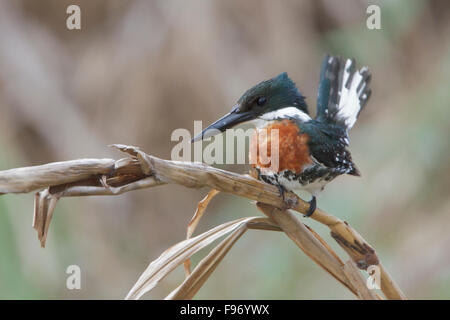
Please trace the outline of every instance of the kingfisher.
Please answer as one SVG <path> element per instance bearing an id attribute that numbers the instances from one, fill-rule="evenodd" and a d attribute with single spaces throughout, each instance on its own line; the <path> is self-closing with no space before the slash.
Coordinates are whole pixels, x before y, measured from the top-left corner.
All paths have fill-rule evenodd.
<path id="1" fill-rule="evenodd" d="M 325 55 L 321 68 L 317 99 L 317 109 L 315 118 L 311 117 L 304 97 L 285 71 L 272 79 L 260 82 L 245 92 L 240 98 L 229 113 L 213 123 L 192 139 L 192 143 L 207 138 L 240 124 L 247 122 L 254 122 L 256 129 L 250 141 L 250 164 L 256 172 L 256 177 L 265 182 L 277 186 L 283 198 L 286 191 L 307 190 L 312 196 L 305 216 L 310 217 L 315 211 L 317 204 L 316 198 L 328 183 L 340 175 L 347 174 L 360 177 L 360 172 L 354 163 L 348 149 L 349 143 L 348 133 L 355 123 L 361 111 L 367 103 L 371 94 L 370 84 L 371 76 L 368 67 L 356 68 L 355 59 L 347 59 L 337 56 Z M 262 159 L 259 150 L 263 147 L 269 148 L 273 142 L 272 130 L 276 130 L 278 142 L 278 162 L 276 166 Z M 261 134 L 264 129 L 265 135 Z"/>

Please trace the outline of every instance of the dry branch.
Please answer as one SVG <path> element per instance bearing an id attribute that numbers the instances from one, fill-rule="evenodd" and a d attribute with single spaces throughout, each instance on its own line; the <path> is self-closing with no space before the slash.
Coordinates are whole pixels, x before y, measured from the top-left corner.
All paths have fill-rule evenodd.
<path id="1" fill-rule="evenodd" d="M 323 245 L 322 241 L 318 240 L 315 234 L 314 234 L 300 221 L 299 217 L 295 215 L 291 212 L 286 210 L 281 210 L 266 204 L 258 203 L 257 206 L 262 212 L 277 223 L 293 242 L 315 262 L 324 269 L 355 294 L 356 294 L 356 289 L 345 275 L 342 268 L 343 267 L 343 263 L 328 247 Z"/>
<path id="2" fill-rule="evenodd" d="M 344 264 L 343 269 L 344 273 L 351 283 L 355 286 L 357 295 L 360 299 L 365 300 L 375 300 L 382 299 L 372 290 L 368 289 L 366 284 L 366 280 L 364 279 L 353 261 L 349 260 Z"/>
<path id="3" fill-rule="evenodd" d="M 82 159 L 62 162 L 56 162 L 39 166 L 19 168 L 9 170 L 1 171 L 0 178 L 0 193 L 27 193 L 38 189 L 42 189 L 54 185 L 66 184 L 87 179 L 95 175 L 101 175 L 108 174 L 112 169 L 115 161 L 111 159 Z"/>
<path id="4" fill-rule="evenodd" d="M 164 160 L 146 154 L 136 147 L 121 145 L 112 145 L 116 148 L 132 156 L 121 160 L 104 159 L 85 159 L 63 162 L 58 162 L 45 165 L 0 171 L 0 193 L 25 193 L 37 190 L 41 192 L 36 198 L 40 202 L 35 220 L 35 227 L 41 234 L 41 243 L 45 244 L 46 231 L 57 200 L 62 197 L 73 196 L 104 195 L 116 195 L 134 190 L 152 187 L 168 183 L 178 184 L 191 188 L 200 188 L 205 187 L 247 198 L 277 208 L 284 215 L 277 216 L 278 222 L 282 228 L 284 218 L 294 216 L 285 210 L 291 209 L 304 214 L 310 205 L 292 193 L 286 193 L 284 202 L 276 187 L 257 180 L 247 175 L 241 175 L 211 167 L 204 164 Z M 360 269 L 365 270 L 371 265 L 378 265 L 381 271 L 381 288 L 387 299 L 405 299 L 404 295 L 382 265 L 375 251 L 349 224 L 317 208 L 311 218 L 328 226 L 332 236 Z M 355 287 L 348 282 L 342 270 L 338 271 L 337 265 L 333 267 L 321 265 L 342 283 L 355 292 Z M 308 239 L 318 247 L 323 246 L 329 255 L 319 258 L 328 259 L 331 265 L 336 264 L 336 257 L 312 232 L 313 238 Z M 297 230 L 284 230 L 291 237 Z M 301 221 L 295 225 L 300 228 Z M 43 196 L 48 203 L 41 200 Z M 44 189 L 48 190 L 42 195 Z"/>

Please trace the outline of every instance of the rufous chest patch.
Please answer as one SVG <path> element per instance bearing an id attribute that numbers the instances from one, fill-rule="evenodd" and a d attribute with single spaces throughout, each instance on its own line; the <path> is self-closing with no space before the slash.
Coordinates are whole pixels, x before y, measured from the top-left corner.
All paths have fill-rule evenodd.
<path id="1" fill-rule="evenodd" d="M 280 172 L 284 170 L 288 170 L 296 173 L 300 173 L 305 165 L 312 163 L 308 145 L 309 137 L 306 133 L 300 133 L 297 125 L 291 120 L 282 120 L 280 121 L 272 121 L 266 126 L 256 130 L 250 141 L 250 152 L 249 156 L 250 164 L 254 167 L 273 170 L 277 167 L 276 172 Z M 272 140 L 278 138 L 278 144 Z"/>

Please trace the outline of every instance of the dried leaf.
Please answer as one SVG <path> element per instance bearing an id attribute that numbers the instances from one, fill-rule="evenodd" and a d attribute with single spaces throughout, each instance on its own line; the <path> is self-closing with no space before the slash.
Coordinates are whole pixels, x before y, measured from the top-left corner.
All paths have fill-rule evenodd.
<path id="1" fill-rule="evenodd" d="M 189 239 L 192 235 L 196 228 L 206 209 L 209 203 L 219 192 L 218 190 L 212 189 L 207 195 L 207 196 L 198 203 L 197 209 L 194 214 L 194 215 L 190 221 L 187 228 L 187 239 Z"/>
<path id="2" fill-rule="evenodd" d="M 191 238 L 192 234 L 193 234 L 209 203 L 219 192 L 218 190 L 212 189 L 206 196 L 206 197 L 199 202 L 197 206 L 197 208 L 187 227 L 187 235 L 186 239 L 187 239 Z M 191 263 L 190 259 L 187 259 L 184 263 L 184 267 L 186 276 L 189 276 Z"/>
<path id="3" fill-rule="evenodd" d="M 237 229 L 225 239 L 205 257 L 198 264 L 190 276 L 186 278 L 184 282 L 166 297 L 167 300 L 184 299 L 192 299 L 198 291 L 203 285 L 234 244 L 246 230 L 250 229 L 267 230 L 274 231 L 272 230 L 281 231 L 281 230 L 270 218 L 260 217 L 256 217 L 249 221 L 244 225 Z"/>
<path id="4" fill-rule="evenodd" d="M 216 247 L 197 265 L 192 274 L 189 275 L 181 285 L 169 294 L 166 298 L 167 300 L 184 299 L 192 299 L 198 291 L 203 285 L 234 244 L 248 229 L 246 225 L 243 224 L 225 239 Z"/>
<path id="5" fill-rule="evenodd" d="M 127 295 L 126 299 L 138 299 L 147 292 L 152 289 L 172 271 L 181 264 L 188 258 L 217 239 L 226 234 L 233 231 L 257 217 L 251 217 L 247 218 L 243 218 L 222 224 L 212 229 L 193 238 L 188 239 L 178 243 L 165 251 L 155 260 L 150 264 Z"/>
<path id="6" fill-rule="evenodd" d="M 61 196 L 60 194 L 50 194 L 48 188 L 42 191 L 35 194 L 35 199 L 33 219 L 33 228 L 37 231 L 39 240 L 41 244 L 41 247 L 45 247 L 49 227 L 53 214 L 57 202 Z"/>

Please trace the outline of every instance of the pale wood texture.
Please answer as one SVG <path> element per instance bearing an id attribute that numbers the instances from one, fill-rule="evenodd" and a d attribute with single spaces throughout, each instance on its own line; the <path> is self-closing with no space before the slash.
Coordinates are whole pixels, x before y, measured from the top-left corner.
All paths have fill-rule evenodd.
<path id="1" fill-rule="evenodd" d="M 40 191 L 36 197 L 35 216 L 35 225 L 41 242 L 44 246 L 49 224 L 57 200 L 63 197 L 72 196 L 105 195 L 115 195 L 135 190 L 157 186 L 168 183 L 178 184 L 191 188 L 200 188 L 205 187 L 247 198 L 277 208 L 294 222 L 293 216 L 286 210 L 291 209 L 304 214 L 310 205 L 291 192 L 286 194 L 284 201 L 276 187 L 257 180 L 248 175 L 242 175 L 222 170 L 203 164 L 165 160 L 146 154 L 136 147 L 123 145 L 112 145 L 117 149 L 131 156 L 120 160 L 104 159 L 83 159 L 52 163 L 44 165 L 0 171 L 0 193 L 25 193 L 37 190 Z M 373 247 L 366 242 L 348 223 L 317 208 L 311 218 L 329 227 L 332 236 L 360 269 L 365 270 L 371 265 L 379 265 L 381 272 L 381 288 L 387 299 L 406 299 L 404 295 L 382 265 Z M 349 288 L 349 284 L 342 275 L 342 270 L 338 272 L 335 260 L 332 275 Z M 285 225 L 285 232 L 291 237 L 296 231 Z M 319 246 L 320 242 L 309 237 L 310 245 Z M 331 255 L 321 257 L 330 261 L 336 258 Z M 306 242 L 295 242 L 304 247 Z M 278 217 L 278 223 L 283 224 L 282 218 Z M 301 228 L 300 223 L 296 223 L 297 228 Z M 43 189 L 48 190 L 42 195 Z"/>

